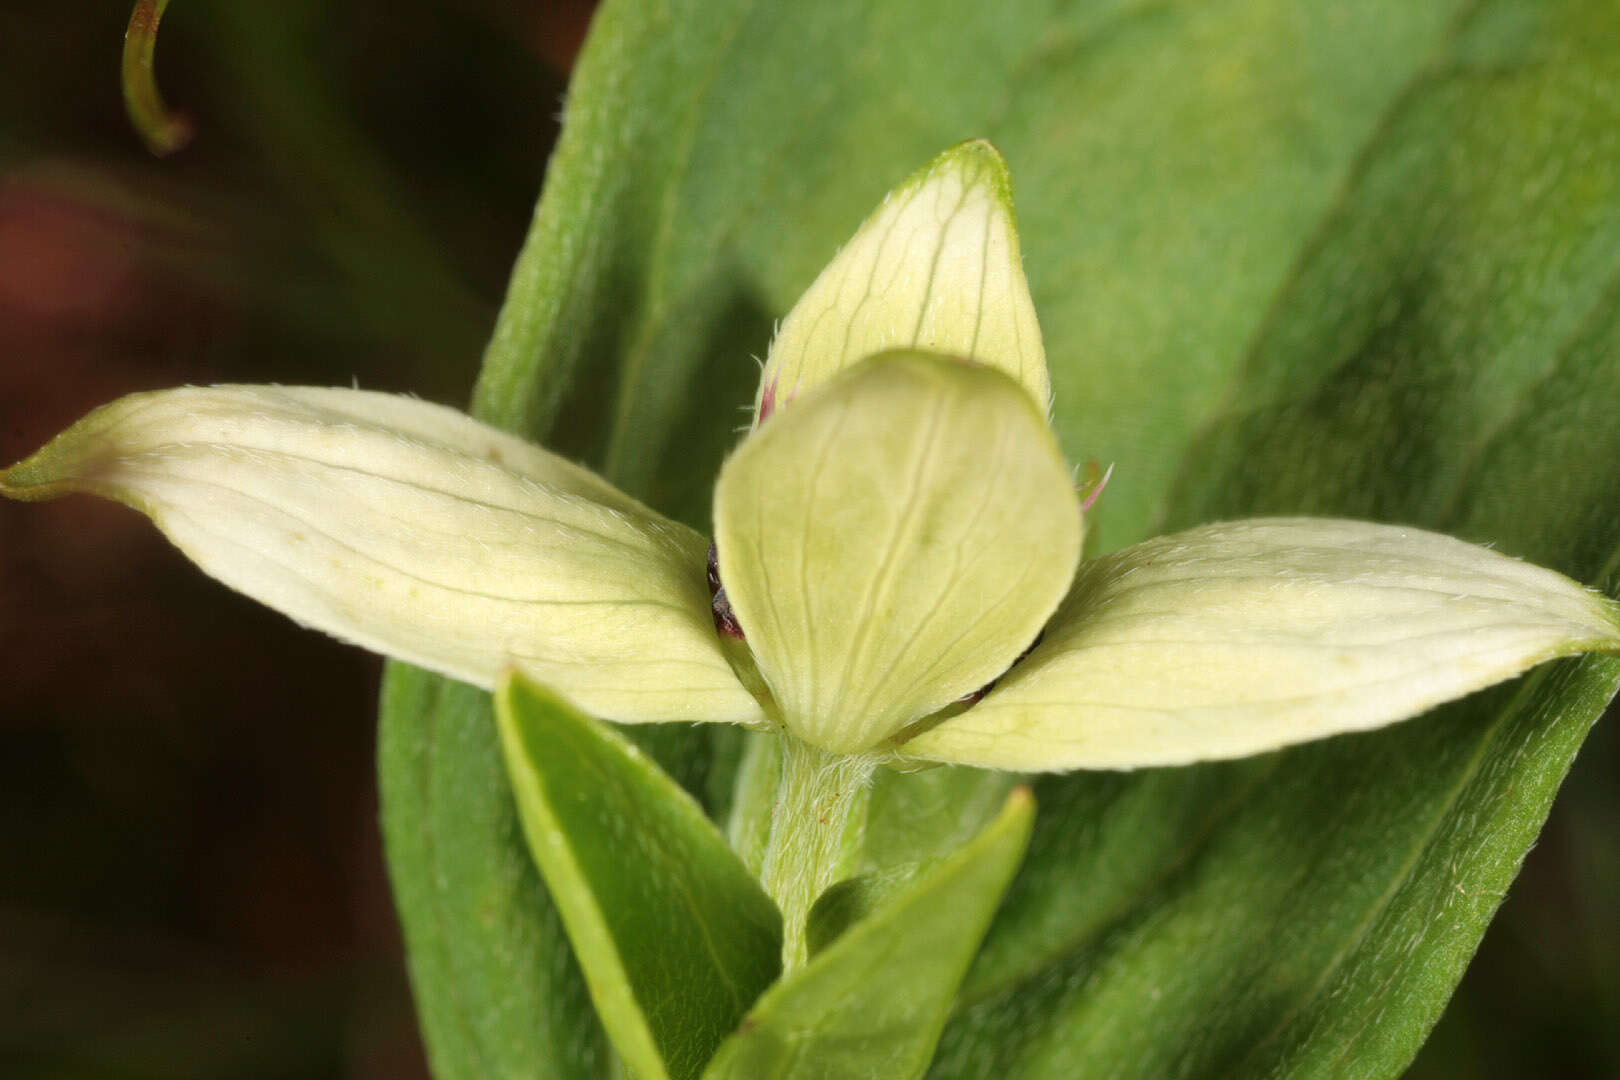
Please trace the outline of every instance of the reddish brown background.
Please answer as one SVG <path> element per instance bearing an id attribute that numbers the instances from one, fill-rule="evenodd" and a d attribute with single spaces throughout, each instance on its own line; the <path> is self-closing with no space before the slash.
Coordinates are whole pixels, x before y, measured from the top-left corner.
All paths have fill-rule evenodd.
<path id="1" fill-rule="evenodd" d="M 196 142 L 168 160 L 152 159 L 123 119 L 117 78 L 125 4 L 0 5 L 0 460 L 14 461 L 90 408 L 128 391 L 215 381 L 350 382 L 463 404 L 551 145 L 563 84 L 591 4 L 399 1 L 190 4 L 170 8 L 157 53 L 164 94 L 196 121 Z M 424 1078 L 380 850 L 372 754 L 378 660 L 297 627 L 199 575 L 138 514 L 89 498 L 0 508 L 0 1076 L 13 1077 Z"/>

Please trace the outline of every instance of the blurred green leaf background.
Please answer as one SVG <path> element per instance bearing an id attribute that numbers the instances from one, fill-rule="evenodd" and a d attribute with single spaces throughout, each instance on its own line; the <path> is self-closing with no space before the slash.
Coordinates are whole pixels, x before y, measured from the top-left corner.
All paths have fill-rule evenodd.
<path id="1" fill-rule="evenodd" d="M 122 114 L 117 63 L 128 4 L 46 5 L 5 2 L 0 19 L 0 453 L 12 461 L 94 405 L 131 390 L 223 380 L 356 384 L 465 405 L 511 262 L 528 223 L 588 3 L 181 0 L 170 7 L 158 45 L 158 79 L 169 102 L 196 122 L 195 142 L 169 160 L 148 156 Z M 372 765 L 377 661 L 298 629 L 198 575 L 134 514 L 87 499 L 0 510 L 0 1026 L 0 1074 L 22 1078 L 407 1077 L 424 1075 L 381 860 Z M 1597 726 L 1469 975 L 1411 1075 L 1421 1077 L 1620 1076 L 1620 735 L 1611 719 Z M 563 430 L 566 441 L 595 455 L 591 434 Z M 1149 138 L 1109 153 L 1152 154 Z M 1110 162 L 1127 175 L 1143 162 Z"/>

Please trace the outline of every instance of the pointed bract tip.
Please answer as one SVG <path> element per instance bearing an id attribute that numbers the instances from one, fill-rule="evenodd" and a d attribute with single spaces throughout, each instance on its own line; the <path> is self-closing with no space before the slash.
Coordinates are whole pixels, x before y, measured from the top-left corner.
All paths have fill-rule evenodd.
<path id="1" fill-rule="evenodd" d="M 0 471 L 0 497 L 27 502 L 46 501 L 72 492 L 75 488 L 72 477 L 61 475 L 60 470 L 52 470 L 41 467 L 51 448 L 50 443 L 44 449 L 8 468 Z"/>
<path id="2" fill-rule="evenodd" d="M 967 187 L 985 186 L 991 191 L 999 205 L 1011 216 L 1012 198 L 1010 173 L 1004 156 L 996 146 L 987 139 L 981 137 L 960 142 L 943 151 L 910 178 L 903 188 L 919 185 L 946 173 L 956 173 Z"/>

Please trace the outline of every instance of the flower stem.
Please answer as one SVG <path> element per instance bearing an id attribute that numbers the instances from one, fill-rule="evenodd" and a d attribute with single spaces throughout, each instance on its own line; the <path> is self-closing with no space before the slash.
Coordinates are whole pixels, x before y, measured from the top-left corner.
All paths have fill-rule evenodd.
<path id="1" fill-rule="evenodd" d="M 874 762 L 872 758 L 828 753 L 786 734 L 782 735 L 780 779 L 772 812 L 761 877 L 765 890 L 778 903 L 784 917 L 783 974 L 803 965 L 807 958 L 806 918 L 814 902 L 826 888 L 853 871 L 863 837 Z"/>

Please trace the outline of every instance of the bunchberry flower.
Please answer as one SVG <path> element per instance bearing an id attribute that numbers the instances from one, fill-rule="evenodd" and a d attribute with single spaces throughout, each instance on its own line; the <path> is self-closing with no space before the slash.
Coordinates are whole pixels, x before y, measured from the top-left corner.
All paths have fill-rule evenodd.
<path id="1" fill-rule="evenodd" d="M 562 458 L 436 404 L 357 390 L 235 386 L 138 393 L 95 411 L 23 463 L 0 474 L 0 493 L 27 500 L 83 491 L 122 500 L 147 514 L 208 573 L 298 620 L 358 644 L 488 688 L 514 668 L 607 721 L 722 721 L 783 732 L 826 753 L 1031 770 L 1137 767 L 1236 756 L 1401 719 L 1560 655 L 1620 648 L 1611 604 L 1562 576 L 1450 538 L 1407 528 L 1332 520 L 1274 519 L 1208 525 L 1080 563 L 1082 513 L 1069 468 L 1046 422 L 1050 390 L 1042 342 L 1021 264 L 1006 169 L 994 148 L 978 141 L 950 149 L 888 197 L 785 318 L 764 366 L 752 429 L 720 471 L 713 504 L 718 577 L 742 640 L 716 633 L 706 563 L 711 542 Z"/>

